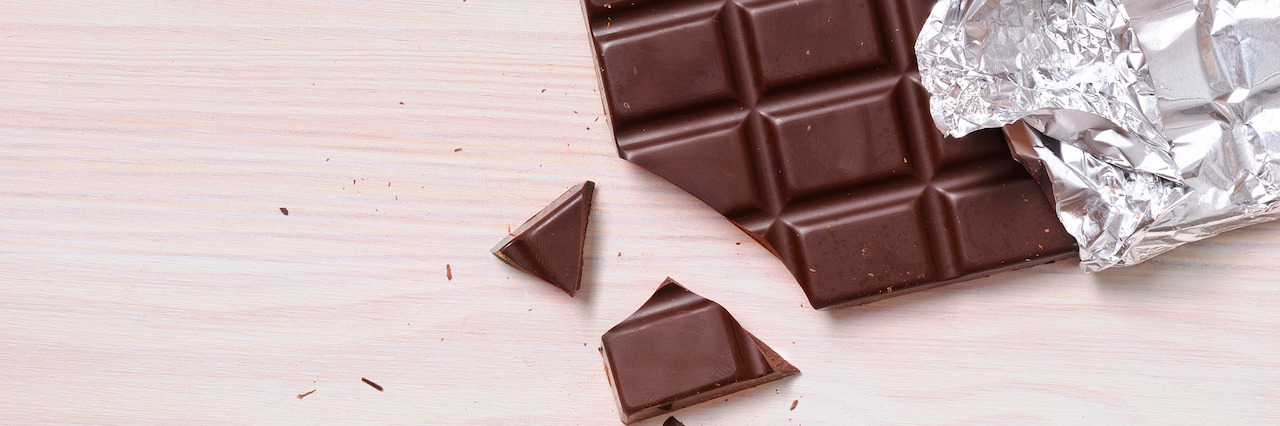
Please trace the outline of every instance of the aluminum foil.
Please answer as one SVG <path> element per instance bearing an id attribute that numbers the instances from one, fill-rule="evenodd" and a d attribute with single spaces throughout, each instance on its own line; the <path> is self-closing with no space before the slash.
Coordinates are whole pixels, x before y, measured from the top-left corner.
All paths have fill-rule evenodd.
<path id="1" fill-rule="evenodd" d="M 957 137 L 981 128 L 1011 125 L 1005 132 L 1035 137 L 1010 137 L 1017 159 L 1048 174 L 1059 219 L 1078 241 L 1084 271 L 1136 264 L 1185 243 L 1280 216 L 1280 40 L 1280 0 L 941 0 L 930 16 L 916 44 L 922 82 L 931 95 L 931 115 L 942 131 Z"/>

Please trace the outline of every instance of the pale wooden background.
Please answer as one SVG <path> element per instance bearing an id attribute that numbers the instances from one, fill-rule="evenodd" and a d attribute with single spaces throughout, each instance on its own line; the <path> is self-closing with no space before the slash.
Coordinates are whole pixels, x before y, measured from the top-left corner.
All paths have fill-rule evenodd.
<path id="1" fill-rule="evenodd" d="M 803 370 L 800 376 L 675 413 L 688 424 L 778 424 L 1008 422 L 1280 422 L 1280 225 L 1261 225 L 1185 247 L 1138 267 L 1085 276 L 1069 261 L 831 312 L 813 311 L 781 263 L 694 198 L 616 157 L 602 109 L 582 14 L 573 0 L 102 2 L 0 2 L 0 375 L 0 422 L 473 423 L 617 424 L 615 408 L 596 347 L 600 334 L 640 305 L 667 274 L 728 308 L 741 323 Z M 588 177 L 600 183 L 589 234 L 587 284 L 575 300 L 506 266 L 488 253 L 489 247 L 569 186 Z M 386 386 L 381 394 L 359 381 L 362 376 Z"/>

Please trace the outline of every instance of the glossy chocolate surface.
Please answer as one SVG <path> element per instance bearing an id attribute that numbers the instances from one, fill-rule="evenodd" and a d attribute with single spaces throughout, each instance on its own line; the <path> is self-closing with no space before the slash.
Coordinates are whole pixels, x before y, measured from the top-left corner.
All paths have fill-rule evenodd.
<path id="1" fill-rule="evenodd" d="M 661 414 L 799 373 L 797 369 L 741 327 L 724 307 L 687 290 L 669 277 L 641 308 L 602 336 L 602 349 L 610 382 L 614 389 L 623 422 L 629 423 Z"/>
<path id="2" fill-rule="evenodd" d="M 1038 186 L 1012 158 L 1000 130 L 982 131 L 960 140 L 943 137 L 930 120 L 928 96 L 919 83 L 912 46 L 932 2 L 883 0 L 673 0 L 621 1 L 587 0 L 586 8 L 619 155 L 670 181 L 706 202 L 776 254 L 792 272 L 815 308 L 861 303 L 904 292 L 1072 256 L 1075 242 L 1063 229 Z"/>
<path id="3" fill-rule="evenodd" d="M 554 285 L 572 296 L 580 289 L 583 261 L 583 250 L 595 183 L 587 181 L 571 188 L 492 248 L 492 253 L 507 263 L 525 272 L 536 276 Z"/>

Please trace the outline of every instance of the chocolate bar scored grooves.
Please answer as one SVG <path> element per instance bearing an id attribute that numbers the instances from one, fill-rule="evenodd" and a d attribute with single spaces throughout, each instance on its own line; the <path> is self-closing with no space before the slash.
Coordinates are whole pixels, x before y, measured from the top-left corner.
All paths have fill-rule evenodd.
<path id="1" fill-rule="evenodd" d="M 928 115 L 928 96 L 919 83 L 912 46 L 930 7 L 923 2 L 848 0 L 663 0 L 616 2 L 586 0 L 586 10 L 620 156 L 668 180 L 703 200 L 777 255 L 791 271 L 816 309 L 865 302 L 893 294 L 1064 258 L 1074 252 L 1074 241 L 1062 228 L 1037 185 L 1012 158 L 999 130 L 982 131 L 958 140 L 941 136 Z"/>

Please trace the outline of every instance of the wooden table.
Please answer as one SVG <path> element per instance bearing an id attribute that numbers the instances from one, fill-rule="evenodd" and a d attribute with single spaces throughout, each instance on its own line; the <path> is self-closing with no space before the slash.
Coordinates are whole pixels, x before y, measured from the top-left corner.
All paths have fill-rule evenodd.
<path id="1" fill-rule="evenodd" d="M 1280 422 L 1280 225 L 1261 225 L 1188 246 L 1140 266 L 1086 276 L 1074 262 L 1062 262 L 841 310 L 815 312 L 781 263 L 691 195 L 616 157 L 603 113 L 582 13 L 572 0 L 4 2 L 0 6 L 0 358 L 0 422 L 468 423 L 617 424 L 616 408 L 597 353 L 599 335 L 637 308 L 667 275 L 729 308 L 742 324 L 804 371 L 802 375 L 677 412 L 686 424 L 802 424 L 970 422 L 1219 423 Z M 487 250 L 568 186 L 586 179 L 600 183 L 590 229 L 585 289 L 574 299 L 499 262 Z M 360 381 L 363 376 L 386 387 L 381 393 Z"/>

